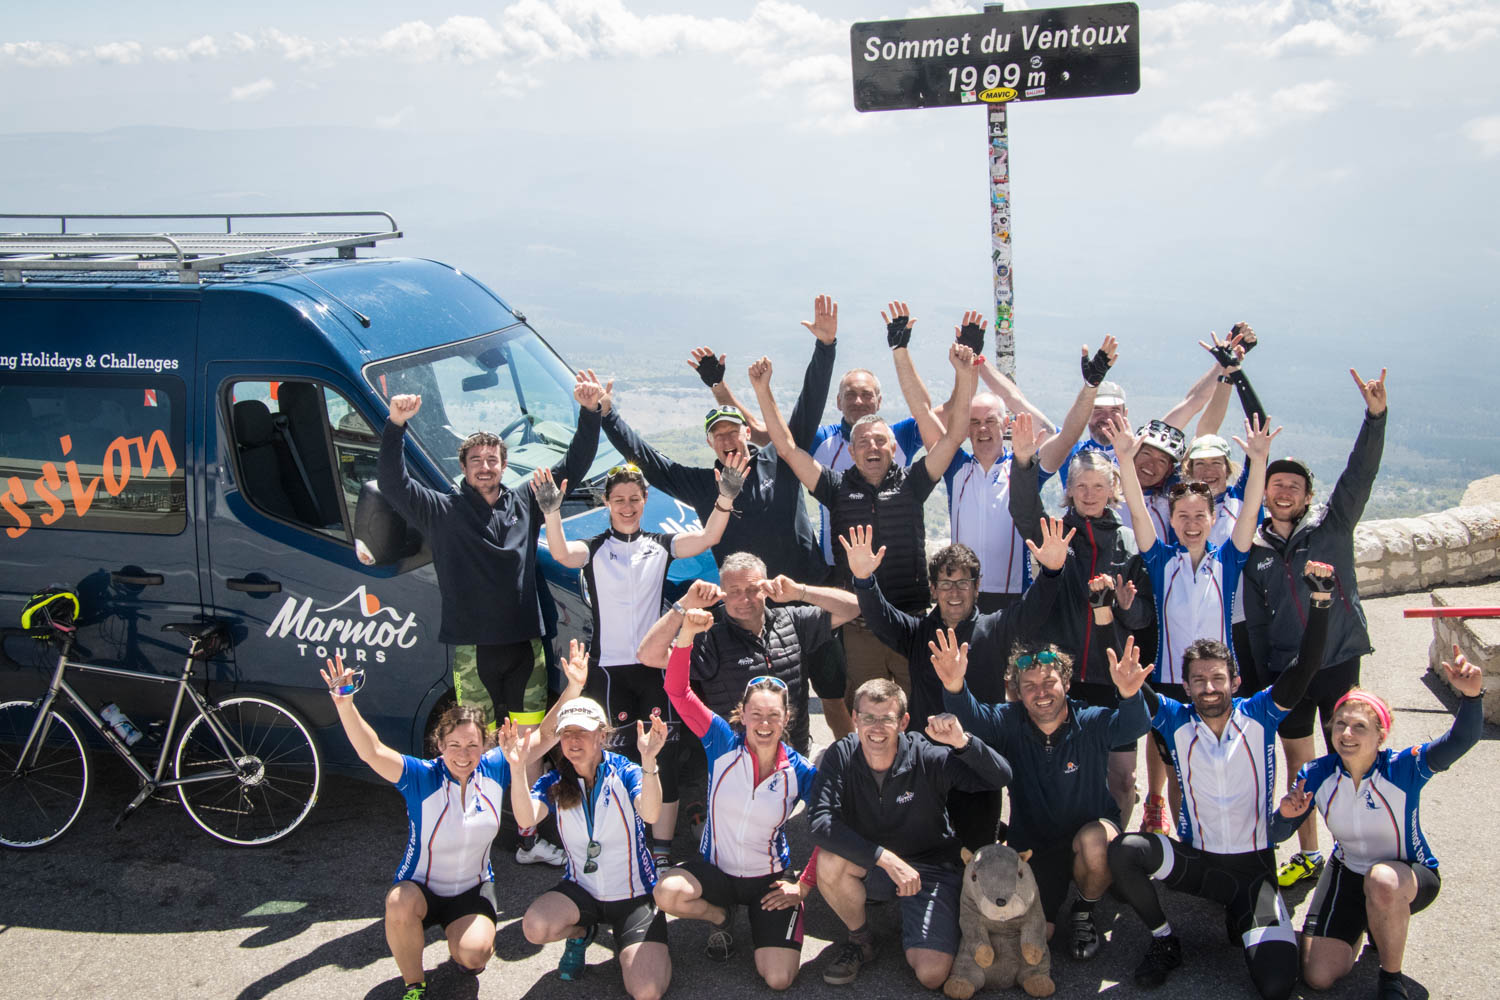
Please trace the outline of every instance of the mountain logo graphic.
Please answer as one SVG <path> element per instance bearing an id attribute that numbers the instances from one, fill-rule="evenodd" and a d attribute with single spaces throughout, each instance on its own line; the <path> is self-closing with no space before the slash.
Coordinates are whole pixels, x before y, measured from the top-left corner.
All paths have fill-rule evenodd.
<path id="1" fill-rule="evenodd" d="M 351 604 L 359 611 L 362 617 L 368 618 L 384 613 L 396 621 L 401 621 L 401 615 L 393 608 L 383 606 L 377 595 L 368 591 L 364 585 L 358 585 L 345 599 L 334 605 L 315 609 L 319 614 L 337 610 Z"/>

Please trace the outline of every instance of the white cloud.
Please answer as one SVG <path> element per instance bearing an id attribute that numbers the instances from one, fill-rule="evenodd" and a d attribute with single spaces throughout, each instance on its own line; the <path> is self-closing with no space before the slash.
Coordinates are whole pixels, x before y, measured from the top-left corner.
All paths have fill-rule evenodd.
<path id="1" fill-rule="evenodd" d="M 93 47 L 91 51 L 92 57 L 98 61 L 106 63 L 131 64 L 138 62 L 141 57 L 142 47 L 139 42 L 131 41 L 122 41 L 99 44 Z"/>
<path id="2" fill-rule="evenodd" d="M 1204 102 L 1192 111 L 1169 113 L 1137 139 L 1137 145 L 1193 149 L 1215 148 L 1242 139 L 1260 136 L 1277 126 L 1313 117 L 1330 111 L 1337 103 L 1339 87 L 1333 80 L 1297 84 L 1265 95 L 1245 90 L 1238 91 L 1228 97 Z"/>
<path id="3" fill-rule="evenodd" d="M 66 47 L 59 45 L 34 41 L 0 43 L 0 54 L 7 58 L 13 59 L 21 65 L 29 68 L 46 67 L 64 67 L 70 65 L 74 58 Z"/>
<path id="4" fill-rule="evenodd" d="M 177 62 L 195 58 L 209 59 L 218 56 L 220 51 L 217 43 L 211 34 L 190 41 L 180 48 L 162 46 L 153 50 L 153 57 L 160 61 Z"/>
<path id="5" fill-rule="evenodd" d="M 1268 55 L 1275 57 L 1290 55 L 1325 55 L 1329 54 L 1341 56 L 1356 54 L 1368 48 L 1372 41 L 1367 36 L 1344 28 L 1329 20 L 1320 19 L 1295 25 L 1266 45 L 1265 50 Z"/>
<path id="6" fill-rule="evenodd" d="M 231 101 L 241 102 L 258 100 L 270 94 L 275 88 L 275 83 L 269 78 L 262 78 L 253 82 L 244 85 L 231 88 L 229 95 Z"/>
<path id="7" fill-rule="evenodd" d="M 1469 120 L 1462 126 L 1465 137 L 1477 144 L 1482 155 L 1489 157 L 1500 156 L 1500 115 L 1492 115 Z"/>

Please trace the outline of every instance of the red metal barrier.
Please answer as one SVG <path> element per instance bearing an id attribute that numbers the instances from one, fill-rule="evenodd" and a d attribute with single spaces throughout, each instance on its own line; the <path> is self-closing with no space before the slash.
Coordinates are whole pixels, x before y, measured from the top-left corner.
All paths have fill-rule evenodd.
<path id="1" fill-rule="evenodd" d="M 1473 607 L 1469 608 L 1449 607 L 1425 607 L 1406 609 L 1402 612 L 1405 618 L 1500 618 L 1500 607 Z"/>

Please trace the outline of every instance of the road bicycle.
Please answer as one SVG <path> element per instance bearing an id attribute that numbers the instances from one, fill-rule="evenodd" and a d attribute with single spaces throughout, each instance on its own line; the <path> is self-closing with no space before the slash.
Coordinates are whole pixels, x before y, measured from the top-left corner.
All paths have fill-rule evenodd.
<path id="1" fill-rule="evenodd" d="M 271 843 L 289 834 L 305 819 L 317 801 L 321 774 L 320 754 L 308 726 L 289 709 L 260 695 L 237 695 L 211 705 L 191 684 L 195 663 L 215 658 L 232 645 L 228 627 L 213 620 L 164 624 L 163 630 L 188 637 L 189 650 L 180 676 L 158 675 L 68 659 L 75 640 L 72 622 L 44 617 L 43 628 L 3 629 L 4 638 L 23 636 L 48 643 L 57 655 L 47 692 L 36 700 L 0 703 L 0 845 L 16 848 L 38 848 L 60 838 L 78 818 L 89 788 L 88 753 L 75 725 L 58 705 L 64 697 L 136 774 L 140 790 L 115 821 L 115 830 L 150 796 L 174 788 L 189 816 L 207 833 L 230 844 L 247 846 Z M 64 675 L 71 671 L 177 687 L 172 711 L 159 740 L 144 741 L 161 748 L 153 767 L 139 760 L 135 750 L 69 685 Z M 170 759 L 173 776 L 165 776 Z"/>

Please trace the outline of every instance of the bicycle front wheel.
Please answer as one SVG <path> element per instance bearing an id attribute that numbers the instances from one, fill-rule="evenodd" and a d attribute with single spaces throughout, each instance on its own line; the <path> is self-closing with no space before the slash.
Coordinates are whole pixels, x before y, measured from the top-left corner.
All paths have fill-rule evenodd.
<path id="1" fill-rule="evenodd" d="M 228 843 L 247 846 L 274 842 L 289 833 L 302 822 L 316 802 L 320 781 L 320 756 L 308 728 L 289 710 L 263 697 L 243 696 L 227 699 L 195 718 L 184 731 L 176 751 L 175 768 L 180 799 L 191 818 L 206 832 Z"/>
<path id="2" fill-rule="evenodd" d="M 21 760 L 21 751 L 39 718 L 40 702 L 12 701 L 0 705 L 0 845 L 16 848 L 38 848 L 60 837 L 72 824 L 81 810 L 88 786 L 87 756 L 78 733 L 65 716 L 50 710 L 25 760 Z"/>

